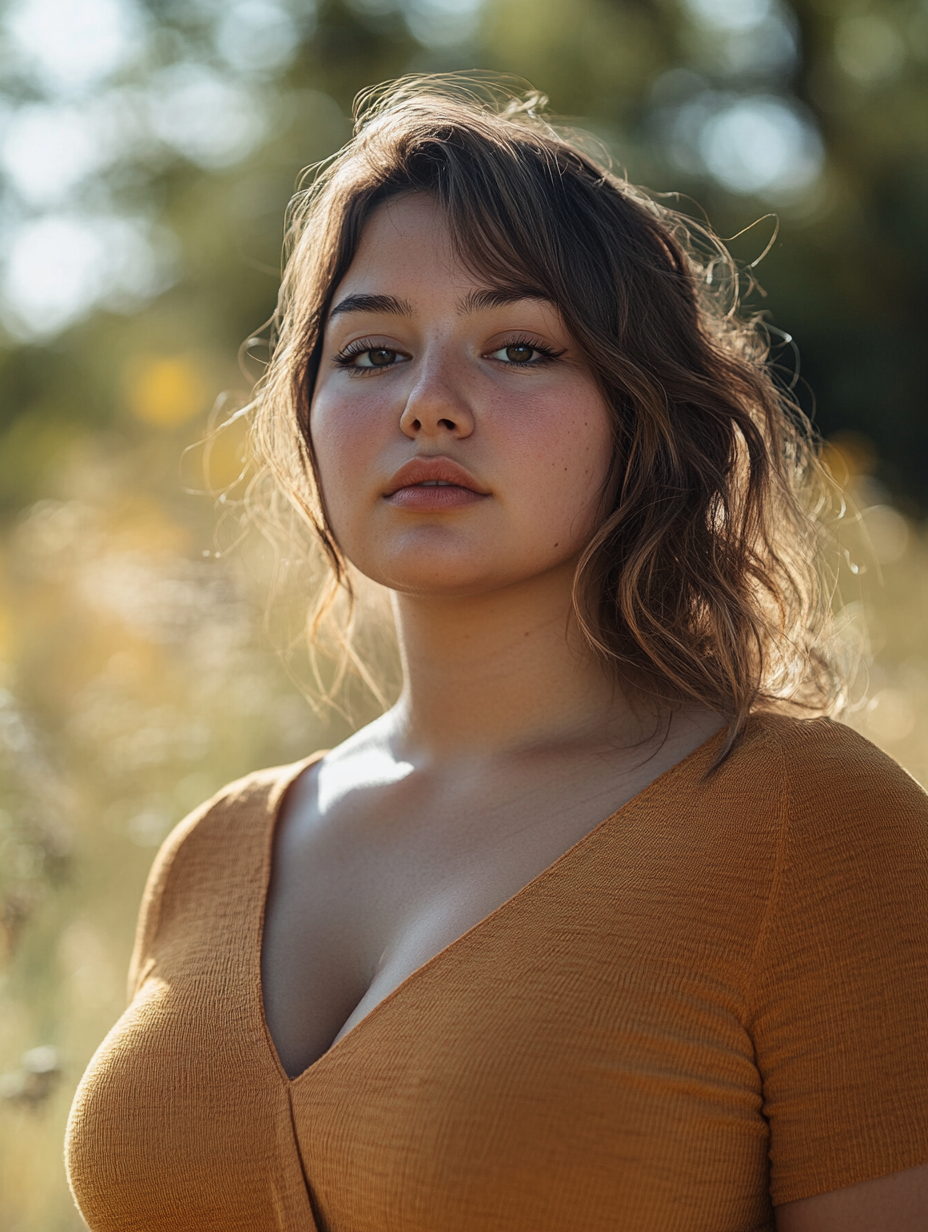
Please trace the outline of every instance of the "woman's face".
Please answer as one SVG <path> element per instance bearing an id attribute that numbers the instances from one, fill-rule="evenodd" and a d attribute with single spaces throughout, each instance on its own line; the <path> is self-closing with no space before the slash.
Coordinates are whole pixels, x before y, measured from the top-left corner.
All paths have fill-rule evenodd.
<path id="1" fill-rule="evenodd" d="M 574 561 L 597 523 L 611 458 L 610 415 L 604 398 L 553 304 L 541 298 L 516 298 L 469 272 L 454 255 L 443 211 L 428 195 L 396 197 L 377 209 L 366 226 L 357 255 L 333 298 L 311 410 L 311 432 L 327 515 L 342 551 L 364 574 L 394 590 L 410 594 L 465 595 L 511 586 Z"/>

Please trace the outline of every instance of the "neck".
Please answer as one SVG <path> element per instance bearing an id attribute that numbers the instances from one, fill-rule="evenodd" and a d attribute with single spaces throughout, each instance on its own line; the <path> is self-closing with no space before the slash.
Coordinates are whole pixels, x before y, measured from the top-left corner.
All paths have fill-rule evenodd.
<path id="1" fill-rule="evenodd" d="M 582 648 L 573 617 L 570 596 L 574 564 L 565 566 L 517 586 L 475 596 L 446 598 L 394 595 L 394 606 L 404 670 L 404 690 L 393 713 L 396 739 L 406 755 L 418 761 L 447 761 L 501 751 L 537 748 L 553 742 L 599 743 L 605 737 L 639 732 L 641 727 L 604 667 Z"/>

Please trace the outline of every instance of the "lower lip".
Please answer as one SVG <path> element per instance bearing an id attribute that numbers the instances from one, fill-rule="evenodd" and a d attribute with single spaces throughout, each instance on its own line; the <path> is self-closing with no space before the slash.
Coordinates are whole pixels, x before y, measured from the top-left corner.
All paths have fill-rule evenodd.
<path id="1" fill-rule="evenodd" d="M 457 485 L 437 486 L 412 485 L 399 489 L 385 499 L 395 506 L 408 510 L 420 512 L 440 511 L 465 507 L 486 499 L 484 495 Z"/>

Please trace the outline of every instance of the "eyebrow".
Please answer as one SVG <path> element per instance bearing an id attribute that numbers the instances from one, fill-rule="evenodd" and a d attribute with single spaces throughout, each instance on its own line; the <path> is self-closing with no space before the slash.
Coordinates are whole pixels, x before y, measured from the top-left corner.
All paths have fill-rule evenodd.
<path id="1" fill-rule="evenodd" d="M 363 312 L 404 316 L 415 316 L 413 305 L 408 301 L 387 295 L 372 295 L 358 294 L 348 296 L 333 307 L 329 315 L 331 319 L 339 315 L 358 312 Z"/>
<path id="2" fill-rule="evenodd" d="M 458 310 L 462 316 L 478 311 L 506 306 L 527 299 L 552 303 L 550 297 L 536 288 L 528 286 L 517 287 L 492 287 L 472 291 L 461 301 Z M 388 295 L 357 294 L 348 296 L 333 307 L 329 315 L 330 320 L 337 316 L 353 313 L 370 313 L 412 317 L 416 315 L 413 305 L 409 301 Z"/>
<path id="3" fill-rule="evenodd" d="M 549 295 L 532 286 L 513 286 L 507 287 L 500 286 L 471 291 L 461 303 L 459 310 L 462 315 L 481 310 L 502 307 L 528 299 L 553 303 Z"/>

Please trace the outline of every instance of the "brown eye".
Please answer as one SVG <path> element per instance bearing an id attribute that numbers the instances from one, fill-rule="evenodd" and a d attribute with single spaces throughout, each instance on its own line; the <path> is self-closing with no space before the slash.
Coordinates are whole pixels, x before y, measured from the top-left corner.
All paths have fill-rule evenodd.
<path id="1" fill-rule="evenodd" d="M 507 344 L 490 353 L 488 357 L 504 364 L 524 368 L 539 366 L 554 359 L 558 358 L 559 354 L 548 350 L 540 343 L 535 344 L 525 341 Z"/>
<path id="2" fill-rule="evenodd" d="M 406 363 L 411 357 L 407 354 L 391 347 L 367 345 L 359 339 L 359 343 L 353 344 L 339 355 L 333 357 L 336 364 L 350 372 L 370 372 L 376 369 L 382 370 Z"/>

